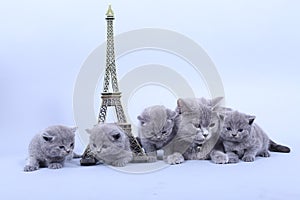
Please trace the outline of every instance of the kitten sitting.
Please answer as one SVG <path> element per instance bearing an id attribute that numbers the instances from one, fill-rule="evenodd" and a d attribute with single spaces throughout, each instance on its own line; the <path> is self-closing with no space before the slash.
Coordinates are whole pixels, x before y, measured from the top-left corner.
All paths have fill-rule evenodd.
<path id="1" fill-rule="evenodd" d="M 148 162 L 155 162 L 157 159 L 157 150 L 160 150 L 172 140 L 176 134 L 177 130 L 176 126 L 174 126 L 176 118 L 178 114 L 176 112 L 166 108 L 163 106 L 152 106 L 147 108 L 137 117 L 140 122 L 138 133 L 140 142 L 145 151 L 148 156 Z"/>
<path id="2" fill-rule="evenodd" d="M 166 160 L 169 164 L 177 164 L 181 163 L 185 160 L 197 160 L 208 159 L 212 157 L 213 161 L 220 163 L 226 162 L 226 158 L 222 152 L 215 149 L 213 150 L 218 141 L 220 126 L 220 120 L 217 112 L 215 111 L 219 108 L 218 105 L 223 98 L 219 97 L 214 99 L 210 100 L 203 98 L 194 98 L 178 99 L 177 103 L 178 107 L 177 109 L 180 113 L 180 122 L 178 126 L 178 132 L 172 143 L 165 148 L 166 154 L 167 155 Z"/>
<path id="3" fill-rule="evenodd" d="M 116 124 L 97 124 L 91 129 L 85 129 L 90 135 L 89 147 L 91 152 L 96 159 L 100 162 L 111 165 L 119 167 L 123 167 L 133 159 L 133 155 L 130 149 L 130 145 L 129 140 L 125 132 Z"/>
<path id="4" fill-rule="evenodd" d="M 270 155 L 269 151 L 268 151 L 270 140 L 267 135 L 258 125 L 254 123 L 255 116 L 248 115 L 241 113 L 237 111 L 227 112 L 225 116 L 223 114 L 224 122 L 223 127 L 220 134 L 224 146 L 225 152 L 228 157 L 228 163 L 237 163 L 241 159 L 246 162 L 253 162 L 256 156 L 269 157 Z"/>
<path id="5" fill-rule="evenodd" d="M 28 162 L 24 169 L 27 172 L 36 170 L 42 167 L 47 167 L 50 169 L 55 169 L 62 168 L 64 163 L 67 158 L 73 157 L 73 153 L 75 138 L 75 132 L 77 128 L 71 128 L 63 126 L 57 125 L 59 126 L 51 126 L 46 129 L 39 134 L 36 135 L 31 141 L 29 147 L 29 153 Z"/>

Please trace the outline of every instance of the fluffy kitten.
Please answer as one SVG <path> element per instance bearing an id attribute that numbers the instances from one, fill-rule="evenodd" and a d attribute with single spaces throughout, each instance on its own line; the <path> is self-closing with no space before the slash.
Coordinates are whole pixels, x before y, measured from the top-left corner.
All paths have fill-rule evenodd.
<path id="1" fill-rule="evenodd" d="M 72 157 L 73 153 L 75 139 L 75 132 L 77 128 L 71 128 L 64 126 L 59 125 L 55 126 L 51 126 L 35 136 L 31 141 L 29 145 L 29 153 L 28 162 L 24 169 L 27 172 L 36 170 L 42 167 L 47 167 L 51 169 L 55 169 L 62 168 L 64 163 L 66 159 Z"/>
<path id="2" fill-rule="evenodd" d="M 217 160 L 214 162 L 225 162 L 224 153 L 220 155 L 216 150 L 212 151 L 213 147 L 215 146 L 218 141 L 220 125 L 220 120 L 217 112 L 215 111 L 219 108 L 218 105 L 223 98 L 219 97 L 214 99 L 210 100 L 203 98 L 194 98 L 178 99 L 177 103 L 178 107 L 177 109 L 180 114 L 180 121 L 178 125 L 178 130 L 177 134 L 171 143 L 165 149 L 165 157 L 166 161 L 170 164 L 177 164 L 181 163 L 185 160 L 190 160 L 209 159 L 211 154 Z"/>
<path id="3" fill-rule="evenodd" d="M 90 134 L 89 143 L 89 147 L 92 153 L 96 159 L 103 163 L 119 167 L 123 167 L 124 166 L 133 159 L 133 155 L 130 149 L 130 145 L 129 140 L 125 132 L 116 124 L 97 124 L 91 129 L 85 129 Z"/>
<path id="4" fill-rule="evenodd" d="M 256 156 L 269 157 L 270 155 L 268 150 L 270 141 L 266 134 L 258 125 L 254 123 L 255 116 L 248 115 L 241 113 L 237 111 L 232 111 L 223 116 L 224 118 L 224 123 L 220 135 L 223 141 L 224 148 L 227 156 L 228 156 L 228 163 L 237 163 L 241 159 L 246 162 L 253 162 Z"/>
<path id="5" fill-rule="evenodd" d="M 176 112 L 166 108 L 163 106 L 158 105 L 156 106 L 152 106 L 147 108 L 137 117 L 140 123 L 138 130 L 139 139 L 141 144 L 145 151 L 148 156 L 148 162 L 155 162 L 157 159 L 157 150 L 160 150 L 172 140 L 176 134 L 177 130 L 176 126 L 174 126 L 176 118 L 178 114 Z"/>
<path id="6" fill-rule="evenodd" d="M 219 112 L 220 112 L 226 109 L 218 106 L 218 104 L 222 101 L 223 97 L 220 97 L 210 100 L 204 98 L 198 99 L 199 109 L 195 111 L 193 115 L 189 115 L 190 121 L 185 124 L 181 124 L 181 126 L 189 126 L 189 122 L 193 124 L 192 129 L 190 125 L 191 130 L 196 127 L 197 131 L 196 135 L 192 143 L 183 155 L 185 160 L 198 160 L 211 159 L 215 163 L 226 163 L 226 157 L 222 151 L 224 151 L 220 143 L 219 138 L 219 132 L 222 126 L 222 121 L 219 116 Z"/>

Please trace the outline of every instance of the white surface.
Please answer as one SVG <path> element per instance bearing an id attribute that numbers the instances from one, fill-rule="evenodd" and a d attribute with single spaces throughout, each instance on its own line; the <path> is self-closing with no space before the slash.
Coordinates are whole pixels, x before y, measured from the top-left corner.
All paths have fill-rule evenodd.
<path id="1" fill-rule="evenodd" d="M 130 174 L 117 171 L 109 167 L 101 165 L 89 167 L 80 167 L 78 160 L 70 163 L 66 164 L 65 168 L 57 170 L 43 169 L 30 173 L 23 172 L 22 169 L 24 163 L 22 157 L 5 157 L 0 160 L 7 165 L 1 167 L 1 177 L 10 177 L 1 181 L 1 196 L 6 199 L 40 199 L 41 197 L 46 200 L 55 199 L 147 199 L 219 199 L 298 199 L 300 194 L 299 187 L 299 162 L 295 162 L 299 157 L 299 153 L 294 153 L 287 155 L 272 153 L 270 159 L 259 158 L 253 163 L 241 163 L 230 165 L 216 165 L 208 161 L 189 161 L 181 165 L 171 166 L 153 173 L 139 174 Z M 132 165 L 142 165 L 140 164 L 129 164 Z"/>
<path id="2" fill-rule="evenodd" d="M 288 0 L 244 1 L 225 1 L 221 0 L 203 1 L 141 1 L 135 0 L 121 1 L 117 0 L 105 1 L 58 0 L 48 1 L 31 0 L 27 1 L 0 1 L 0 89 L 1 93 L 0 104 L 0 163 L 0 191 L 1 199 L 46 199 L 148 199 L 215 199 L 296 199 L 300 197 L 299 164 L 299 120 L 300 84 L 299 80 L 300 68 L 299 50 L 300 46 L 299 1 Z M 115 27 L 115 34 L 140 28 L 153 27 L 173 30 L 190 37 L 205 49 L 216 65 L 224 84 L 227 105 L 256 116 L 258 124 L 276 141 L 292 147 L 292 154 L 272 154 L 271 158 L 258 160 L 253 163 L 240 163 L 236 165 L 214 165 L 209 162 L 188 162 L 182 165 L 169 167 L 158 172 L 138 175 L 122 173 L 103 166 L 81 168 L 76 161 L 60 170 L 43 169 L 32 173 L 26 173 L 22 171 L 27 151 L 28 144 L 34 134 L 52 124 L 74 125 L 72 103 L 74 84 L 81 65 L 90 52 L 105 40 L 105 27 L 104 14 L 110 2 L 116 14 Z M 139 59 L 138 63 L 143 64 L 143 56 L 139 54 L 138 58 L 133 56 L 119 61 L 123 68 L 131 63 L 130 59 Z M 83 151 L 83 147 L 77 137 L 77 152 Z M 173 63 L 169 60 L 162 63 Z"/>

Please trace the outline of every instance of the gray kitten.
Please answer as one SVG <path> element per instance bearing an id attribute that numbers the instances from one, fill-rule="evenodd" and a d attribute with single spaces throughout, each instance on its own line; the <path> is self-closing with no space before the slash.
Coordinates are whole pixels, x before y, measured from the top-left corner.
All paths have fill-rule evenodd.
<path id="1" fill-rule="evenodd" d="M 133 155 L 131 151 L 130 146 L 129 140 L 125 132 L 116 124 L 97 124 L 91 129 L 85 129 L 90 135 L 89 147 L 92 153 L 96 159 L 103 163 L 119 167 L 123 167 L 133 159 Z"/>
<path id="2" fill-rule="evenodd" d="M 211 156 L 214 162 L 226 162 L 226 157 L 221 151 L 217 151 L 217 149 L 213 149 L 218 142 L 219 132 L 221 125 L 221 121 L 216 110 L 219 108 L 218 105 L 223 98 L 219 97 L 214 99 L 209 100 L 204 98 L 194 98 L 178 99 L 177 103 L 178 107 L 177 109 L 180 113 L 180 122 L 178 126 L 178 132 L 172 143 L 165 148 L 166 161 L 170 164 L 177 164 L 181 163 L 185 160 L 192 160 L 209 159 Z"/>
<path id="3" fill-rule="evenodd" d="M 34 136 L 29 145 L 29 153 L 28 162 L 24 169 L 27 172 L 36 170 L 42 167 L 47 167 L 51 169 L 55 169 L 62 168 L 64 163 L 67 158 L 73 157 L 73 153 L 75 138 L 75 134 L 77 127 L 71 128 L 64 126 L 58 125 L 56 126 L 51 126 L 46 129 L 40 133 Z"/>
<path id="4" fill-rule="evenodd" d="M 227 156 L 228 156 L 228 163 L 237 163 L 241 159 L 246 162 L 253 162 L 256 156 L 269 157 L 270 155 L 268 150 L 270 142 L 270 140 L 267 135 L 258 125 L 254 123 L 255 116 L 248 115 L 235 111 L 226 113 L 228 114 L 224 115 L 224 123 L 220 135 L 223 141 L 224 148 Z"/>
<path id="5" fill-rule="evenodd" d="M 211 159 L 215 163 L 227 163 L 226 157 L 219 138 L 219 133 L 222 126 L 222 121 L 219 116 L 219 112 L 223 112 L 229 109 L 218 106 L 223 99 L 223 97 L 218 97 L 210 100 L 203 98 L 197 99 L 199 108 L 192 114 L 188 115 L 190 117 L 190 121 L 187 121 L 187 123 L 182 123 L 181 126 L 189 127 L 193 131 L 196 126 L 197 132 L 192 143 L 183 155 L 185 160 L 198 160 Z M 190 127 L 189 123 L 194 124 Z"/>
<path id="6" fill-rule="evenodd" d="M 138 133 L 141 144 L 145 151 L 148 156 L 148 162 L 155 162 L 157 159 L 157 150 L 160 150 L 172 140 L 176 134 L 177 130 L 175 123 L 178 113 L 169 109 L 168 109 L 163 106 L 158 105 L 156 106 L 152 106 L 147 108 L 137 117 L 140 122 L 139 128 L 138 129 Z"/>

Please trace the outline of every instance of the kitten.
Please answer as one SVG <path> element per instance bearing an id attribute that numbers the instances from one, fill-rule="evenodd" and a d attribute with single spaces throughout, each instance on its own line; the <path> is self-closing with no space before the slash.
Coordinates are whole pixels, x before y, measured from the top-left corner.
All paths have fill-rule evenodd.
<path id="1" fill-rule="evenodd" d="M 212 151 L 212 150 L 218 142 L 219 132 L 221 124 L 218 114 L 216 111 L 219 107 L 218 105 L 223 98 L 221 97 L 210 100 L 203 98 L 194 98 L 178 99 L 177 103 L 178 105 L 177 109 L 180 114 L 180 121 L 178 125 L 178 131 L 176 136 L 169 146 L 164 148 L 165 152 L 165 158 L 168 164 L 179 164 L 186 160 L 193 160 L 208 159 L 212 156 L 213 161 L 222 163 L 227 161 L 226 160 L 225 154 L 216 150 Z"/>
<path id="2" fill-rule="evenodd" d="M 228 163 L 237 163 L 241 159 L 246 162 L 253 162 L 256 156 L 269 157 L 270 155 L 268 150 L 270 142 L 270 140 L 267 135 L 258 125 L 254 123 L 255 116 L 248 115 L 241 113 L 237 111 L 233 111 L 223 115 L 224 121 L 223 127 L 221 130 L 220 136 L 221 136 L 225 151 L 228 158 Z"/>
<path id="3" fill-rule="evenodd" d="M 27 172 L 36 170 L 42 167 L 47 167 L 50 169 L 57 169 L 62 168 L 64 163 L 66 159 L 73 156 L 73 152 L 75 139 L 75 132 L 77 128 L 71 128 L 64 126 L 58 125 L 56 126 L 51 126 L 46 129 L 40 133 L 34 136 L 29 145 L 29 153 L 28 162 L 24 169 Z"/>
<path id="4" fill-rule="evenodd" d="M 183 155 L 185 160 L 206 160 L 211 159 L 215 163 L 227 163 L 226 157 L 222 151 L 223 149 L 220 144 L 219 137 L 219 132 L 222 125 L 222 122 L 220 118 L 218 113 L 222 108 L 218 106 L 218 105 L 222 98 L 218 98 L 210 100 L 203 99 L 199 103 L 199 110 L 194 113 L 193 117 L 190 122 L 193 123 L 193 128 L 196 127 L 197 131 L 196 135 L 192 143 Z M 189 123 L 186 124 L 182 124 L 182 126 L 189 126 Z"/>
<path id="5" fill-rule="evenodd" d="M 146 153 L 148 157 L 148 162 L 155 162 L 157 159 L 157 150 L 160 150 L 172 140 L 176 134 L 177 130 L 176 126 L 174 126 L 176 119 L 178 115 L 176 112 L 166 108 L 163 106 L 158 105 L 156 106 L 152 106 L 147 108 L 137 117 L 140 123 L 138 130 L 139 140 Z"/>
<path id="6" fill-rule="evenodd" d="M 111 165 L 119 167 L 123 167 L 133 159 L 133 155 L 130 149 L 130 145 L 129 140 L 125 132 L 116 124 L 97 124 L 91 129 L 85 129 L 90 135 L 89 147 L 91 152 L 96 159 L 101 162 Z"/>

